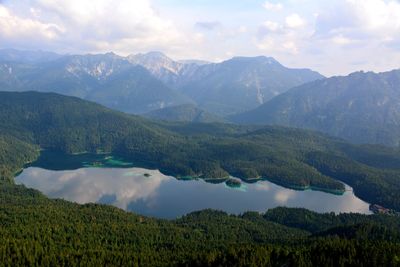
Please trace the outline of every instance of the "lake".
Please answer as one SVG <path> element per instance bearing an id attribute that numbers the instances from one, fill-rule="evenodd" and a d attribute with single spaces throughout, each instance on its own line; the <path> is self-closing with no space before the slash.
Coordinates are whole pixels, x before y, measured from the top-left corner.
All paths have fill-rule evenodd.
<path id="1" fill-rule="evenodd" d="M 16 182 L 38 190 L 51 198 L 60 198 L 79 203 L 98 203 L 109 204 L 130 211 L 144 215 L 162 218 L 175 218 L 194 211 L 209 208 L 225 211 L 229 213 L 238 214 L 247 211 L 255 211 L 264 212 L 268 209 L 280 206 L 305 208 L 319 212 L 354 212 L 370 214 L 369 204 L 357 198 L 353 193 L 350 187 L 346 186 L 346 192 L 342 195 L 338 195 L 312 190 L 299 191 L 285 188 L 267 181 L 260 181 L 248 184 L 243 182 L 238 186 L 228 186 L 225 182 L 217 183 L 208 183 L 202 179 L 192 180 L 178 180 L 173 177 L 164 175 L 157 170 L 152 170 L 133 167 L 129 164 L 108 156 L 101 156 L 92 162 L 81 161 L 79 168 L 73 169 L 69 159 L 66 170 L 54 163 L 45 165 L 50 167 L 45 168 L 40 162 L 46 162 L 40 158 L 39 163 L 26 168 L 15 178 Z M 79 163 L 79 158 L 84 156 L 69 156 Z"/>

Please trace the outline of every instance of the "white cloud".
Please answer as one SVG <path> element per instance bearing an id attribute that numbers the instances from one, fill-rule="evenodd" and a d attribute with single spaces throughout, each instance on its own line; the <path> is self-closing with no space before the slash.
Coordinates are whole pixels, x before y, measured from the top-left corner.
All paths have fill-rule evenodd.
<path id="1" fill-rule="evenodd" d="M 179 32 L 171 21 L 161 18 L 152 7 L 149 0 L 134 1 L 128 0 L 113 1 L 109 0 L 60 0 L 56 1 L 50 0 L 23 1 L 18 5 L 0 5 L 0 37 L 4 44 L 14 38 L 14 43 L 25 43 L 29 35 L 42 37 L 43 47 L 48 47 L 45 40 L 59 38 L 63 49 L 76 51 L 103 52 L 112 50 L 124 54 L 139 51 L 144 51 L 161 48 L 173 48 L 181 45 L 184 47 L 186 38 Z M 17 13 L 22 15 L 18 17 Z"/>
<path id="2" fill-rule="evenodd" d="M 263 8 L 255 1 L 247 1 L 245 10 L 235 3 L 230 6 L 217 4 L 213 5 L 182 4 L 182 1 L 141 0 L 36 0 L 0 1 L 0 47 L 52 50 L 59 52 L 77 53 L 113 51 L 122 55 L 153 50 L 160 50 L 177 59 L 190 58 L 197 58 L 209 60 L 225 59 L 230 55 L 245 55 L 252 56 L 263 54 L 275 57 L 284 64 L 293 67 L 311 67 L 327 75 L 342 74 L 361 69 L 379 71 L 400 67 L 400 0 L 341 0 L 329 1 L 289 0 L 285 1 L 263 0 Z"/>
<path id="3" fill-rule="evenodd" d="M 17 16 L 4 7 L 0 5 L 0 38 L 4 40 L 11 41 L 20 38 L 31 38 L 35 39 L 42 38 L 49 40 L 55 39 L 64 31 L 62 27 L 52 23 L 43 23 L 39 21 L 27 18 L 21 18 Z"/>
<path id="4" fill-rule="evenodd" d="M 275 201 L 282 205 L 288 204 L 287 203 L 291 198 L 295 196 L 295 192 L 290 190 L 279 190 L 281 191 L 277 191 L 274 197 Z"/>
<path id="5" fill-rule="evenodd" d="M 366 30 L 382 36 L 389 36 L 394 34 L 398 34 L 400 29 L 400 2 L 391 0 L 392 1 L 376 0 L 346 0 L 349 6 L 354 12 L 355 17 L 358 21 L 360 26 Z"/>
<path id="6" fill-rule="evenodd" d="M 271 21 L 266 21 L 262 24 L 261 28 L 262 27 L 267 30 L 271 32 L 275 32 L 281 29 L 281 25 L 279 23 Z"/>
<path id="7" fill-rule="evenodd" d="M 344 35 L 351 39 L 363 39 L 372 37 L 385 38 L 389 39 L 394 36 L 398 37 L 398 34 L 400 30 L 400 1 L 368 0 L 343 0 L 338 2 L 332 9 L 331 11 L 326 10 L 325 12 L 318 14 L 316 22 L 316 32 L 317 36 L 322 37 L 341 34 Z"/>
<path id="8" fill-rule="evenodd" d="M 249 30 L 248 29 L 246 26 L 242 25 L 243 26 L 239 26 L 237 29 L 237 32 L 240 33 L 245 33 Z"/>
<path id="9" fill-rule="evenodd" d="M 280 3 L 272 3 L 268 1 L 266 1 L 263 5 L 263 7 L 267 10 L 274 11 L 278 11 L 283 9 L 283 5 Z"/>
<path id="10" fill-rule="evenodd" d="M 338 34 L 340 35 L 335 36 L 332 38 L 332 42 L 339 45 L 347 45 L 353 43 L 354 43 L 354 41 L 348 38 L 343 36 L 344 35 Z"/>
<path id="11" fill-rule="evenodd" d="M 290 28 L 295 29 L 300 28 L 305 26 L 305 20 L 298 15 L 299 14 L 294 13 L 286 17 L 285 22 L 287 27 Z"/>

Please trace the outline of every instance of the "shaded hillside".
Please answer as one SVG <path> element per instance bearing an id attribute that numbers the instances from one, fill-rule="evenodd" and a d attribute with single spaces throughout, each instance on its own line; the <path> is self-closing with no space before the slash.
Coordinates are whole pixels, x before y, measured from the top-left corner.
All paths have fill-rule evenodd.
<path id="1" fill-rule="evenodd" d="M 198 68 L 179 89 L 195 100 L 199 107 L 215 114 L 224 115 L 240 112 L 254 108 L 264 103 L 275 96 L 280 94 L 295 86 L 311 81 L 317 80 L 323 78 L 323 76 L 313 71 L 306 69 L 288 69 L 272 58 L 260 56 L 252 58 L 242 57 L 237 57 L 220 63 L 203 65 Z"/>
<path id="2" fill-rule="evenodd" d="M 334 77 L 309 83 L 293 89 L 273 99 L 256 109 L 230 118 L 233 122 L 255 124 L 271 124 L 314 129 L 358 143 L 375 143 L 396 146 L 400 145 L 400 70 L 381 73 L 359 72 L 343 77 Z"/>
<path id="3" fill-rule="evenodd" d="M 28 91 L 33 90 L 43 92 L 54 92 L 66 95 L 79 97 L 97 102 L 111 108 L 130 113 L 142 113 L 172 105 L 177 105 L 185 103 L 193 103 L 190 99 L 179 92 L 170 88 L 156 78 L 143 67 L 133 65 L 123 58 L 111 53 L 106 54 L 75 56 L 64 56 L 55 60 L 35 64 L 21 63 L 0 63 L 0 85 L 4 91 Z"/>
<path id="4" fill-rule="evenodd" d="M 2 150 L 4 162 L 0 162 L 1 173 L 8 174 L 1 179 L 9 179 L 13 172 L 18 171 L 25 161 L 33 161 L 37 156 L 37 147 L 70 153 L 107 151 L 122 156 L 140 166 L 160 169 L 164 173 L 180 177 L 186 176 L 223 179 L 231 175 L 244 179 L 253 178 L 259 179 L 266 178 L 280 185 L 305 189 L 310 188 L 341 193 L 345 186 L 337 180 L 343 181 L 353 187 L 356 195 L 367 201 L 384 205 L 391 208 L 400 209 L 400 200 L 398 196 L 400 173 L 400 168 L 397 164 L 400 159 L 400 152 L 394 149 L 380 150 L 375 154 L 370 146 L 368 159 L 361 156 L 367 148 L 348 144 L 340 140 L 309 131 L 278 127 L 242 127 L 226 124 L 155 123 L 139 117 L 110 110 L 99 105 L 76 98 L 58 95 L 31 92 L 23 93 L 9 93 L 1 92 L 0 97 L 0 130 L 6 144 Z M 12 165 L 7 159 L 7 153 L 14 153 Z M 23 153 L 19 152 L 24 146 L 33 148 Z M 15 140 L 15 146 L 8 144 L 10 136 Z M 371 164 L 370 158 L 374 158 Z"/>
<path id="5" fill-rule="evenodd" d="M 144 116 L 149 118 L 168 121 L 192 122 L 205 122 L 203 123 L 212 122 L 224 122 L 224 119 L 218 116 L 211 113 L 205 111 L 199 108 L 194 105 L 186 104 L 187 105 L 174 106 L 152 111 L 148 113 L 144 114 Z"/>

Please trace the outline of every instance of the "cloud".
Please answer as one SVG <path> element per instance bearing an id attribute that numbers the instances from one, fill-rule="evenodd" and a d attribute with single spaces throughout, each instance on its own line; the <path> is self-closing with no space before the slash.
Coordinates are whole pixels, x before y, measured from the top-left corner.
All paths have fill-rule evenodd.
<path id="1" fill-rule="evenodd" d="M 345 36 L 350 39 L 359 39 L 378 38 L 389 39 L 395 37 L 397 37 L 400 30 L 400 2 L 391 0 L 392 1 L 376 0 L 343 0 L 336 3 L 331 12 L 326 11 L 318 14 L 316 22 L 316 36 L 323 38 L 328 36 L 339 35 Z"/>
<path id="2" fill-rule="evenodd" d="M 285 22 L 286 26 L 289 28 L 295 29 L 300 28 L 305 26 L 305 20 L 299 16 L 300 15 L 294 13 L 286 17 Z"/>
<path id="3" fill-rule="evenodd" d="M 283 9 L 283 5 L 280 3 L 274 3 L 267 1 L 263 4 L 263 6 L 266 10 L 275 11 L 279 11 Z"/>
<path id="4" fill-rule="evenodd" d="M 31 42 L 41 40 L 39 39 L 52 40 L 57 39 L 64 30 L 63 28 L 55 24 L 51 23 L 43 23 L 39 21 L 33 19 L 25 18 L 21 18 L 12 13 L 12 12 L 3 6 L 0 5 L 0 39 L 3 42 L 13 42 L 20 39 L 29 39 Z"/>
<path id="5" fill-rule="evenodd" d="M 205 1 L 202 5 L 187 1 L 136 0 L 34 0 L 0 1 L 0 47 L 51 50 L 62 53 L 96 53 L 112 51 L 122 55 L 153 50 L 160 50 L 176 59 L 197 58 L 213 61 L 226 59 L 231 55 L 253 56 L 263 54 L 275 57 L 284 64 L 291 67 L 311 67 L 327 75 L 336 74 L 346 74 L 359 69 L 380 71 L 400 67 L 400 0 L 340 0 L 330 1 L 288 0 L 284 1 L 262 0 L 263 9 L 258 1 L 233 1 L 231 6 L 214 1 Z M 364 64 L 355 66 L 351 63 L 363 61 L 368 58 Z"/>
<path id="6" fill-rule="evenodd" d="M 0 37 L 3 45 L 12 42 L 21 46 L 32 36 L 45 47 L 49 47 L 49 40 L 57 40 L 57 46 L 63 50 L 84 51 L 94 52 L 111 50 L 124 54 L 136 51 L 145 51 L 162 47 L 174 47 L 184 43 L 184 35 L 178 31 L 172 22 L 159 16 L 152 7 L 149 0 L 134 1 L 128 0 L 113 1 L 109 0 L 61 0 L 57 1 L 49 0 L 26 0 L 14 5 L 6 3 L 0 6 Z"/>
<path id="7" fill-rule="evenodd" d="M 286 190 L 279 190 L 281 191 L 277 191 L 274 197 L 275 201 L 281 205 L 285 205 L 291 198 L 295 196 L 295 192 L 294 191 Z"/>
<path id="8" fill-rule="evenodd" d="M 282 29 L 282 27 L 279 23 L 271 21 L 267 20 L 269 21 L 265 21 L 260 27 L 261 29 L 266 31 L 267 32 L 277 32 L 277 31 Z"/>
<path id="9" fill-rule="evenodd" d="M 348 45 L 354 43 L 354 41 L 346 37 L 345 38 L 342 34 L 338 34 L 340 35 L 335 36 L 331 39 L 333 43 L 340 45 Z"/>
<path id="10" fill-rule="evenodd" d="M 195 27 L 204 30 L 210 30 L 210 31 L 220 27 L 221 25 L 221 23 L 217 21 L 207 21 L 203 22 L 196 22 Z"/>

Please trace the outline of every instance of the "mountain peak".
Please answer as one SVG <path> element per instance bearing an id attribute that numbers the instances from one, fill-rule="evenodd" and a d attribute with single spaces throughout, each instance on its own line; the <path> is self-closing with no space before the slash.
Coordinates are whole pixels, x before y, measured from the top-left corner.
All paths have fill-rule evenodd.
<path id="1" fill-rule="evenodd" d="M 157 60 L 170 61 L 172 62 L 173 60 L 163 53 L 158 51 L 151 51 L 146 53 L 132 54 L 128 56 L 128 59 L 135 61 L 152 61 Z"/>
<path id="2" fill-rule="evenodd" d="M 225 61 L 226 62 L 231 62 L 250 63 L 261 63 L 271 65 L 281 65 L 279 62 L 272 57 L 260 56 L 251 57 L 237 56 Z"/>

